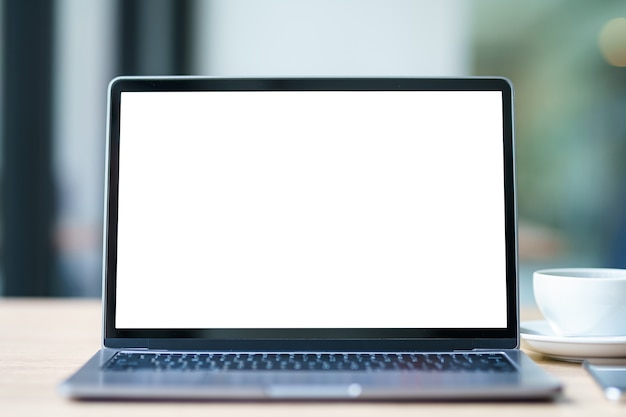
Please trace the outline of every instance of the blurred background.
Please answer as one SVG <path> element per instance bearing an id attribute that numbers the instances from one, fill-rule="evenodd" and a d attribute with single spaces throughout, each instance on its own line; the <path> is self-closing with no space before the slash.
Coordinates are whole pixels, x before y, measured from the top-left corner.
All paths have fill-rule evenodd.
<path id="1" fill-rule="evenodd" d="M 544 267 L 573 266 L 626 267 L 626 3 L 622 0 L 432 0 L 0 0 L 0 296 L 100 296 L 106 105 L 106 87 L 111 78 L 118 75 L 310 75 L 507 76 L 516 88 L 516 127 L 520 232 L 520 280 L 522 304 L 532 304 L 532 270 Z"/>

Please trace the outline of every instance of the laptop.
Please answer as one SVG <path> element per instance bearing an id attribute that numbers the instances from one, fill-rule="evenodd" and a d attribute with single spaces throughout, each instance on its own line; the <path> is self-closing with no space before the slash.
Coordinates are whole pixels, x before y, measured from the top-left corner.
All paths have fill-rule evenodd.
<path id="1" fill-rule="evenodd" d="M 516 221 L 512 86 L 501 78 L 273 78 L 122 77 L 112 81 L 109 88 L 104 232 L 103 347 L 78 371 L 58 387 L 63 396 L 82 399 L 220 399 L 337 400 L 550 399 L 558 394 L 562 386 L 519 350 Z"/>

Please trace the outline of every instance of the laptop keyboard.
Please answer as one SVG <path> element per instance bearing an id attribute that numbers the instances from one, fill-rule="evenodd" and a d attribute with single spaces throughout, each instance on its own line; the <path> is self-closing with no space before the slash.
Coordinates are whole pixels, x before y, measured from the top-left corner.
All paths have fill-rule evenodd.
<path id="1" fill-rule="evenodd" d="M 119 352 L 103 366 L 106 370 L 121 371 L 158 370 L 163 371 L 185 371 L 202 370 L 218 372 L 222 371 L 281 370 L 297 370 L 334 371 L 344 370 L 361 371 L 410 370 L 433 371 L 446 370 L 460 372 L 511 372 L 516 369 L 503 354 L 493 353 L 420 354 L 416 353 L 393 354 L 387 353 L 315 353 L 199 353 L 155 353 Z"/>

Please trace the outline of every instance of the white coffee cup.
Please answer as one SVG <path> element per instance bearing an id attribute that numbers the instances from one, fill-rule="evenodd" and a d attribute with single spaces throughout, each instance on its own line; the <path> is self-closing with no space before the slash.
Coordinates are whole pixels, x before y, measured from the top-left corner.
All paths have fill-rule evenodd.
<path id="1" fill-rule="evenodd" d="M 562 336 L 626 336 L 626 270 L 620 269 L 592 268 L 566 268 L 564 269 L 547 269 L 534 272 L 533 277 L 533 287 L 536 302 L 542 314 L 556 334 Z"/>

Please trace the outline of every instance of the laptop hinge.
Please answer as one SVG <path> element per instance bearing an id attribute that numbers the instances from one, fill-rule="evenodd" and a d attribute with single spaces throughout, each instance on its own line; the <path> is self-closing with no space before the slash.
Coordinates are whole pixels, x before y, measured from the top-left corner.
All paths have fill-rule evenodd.
<path id="1" fill-rule="evenodd" d="M 497 351 L 502 349 L 488 348 L 475 348 L 470 350 L 473 352 L 492 352 Z"/>

